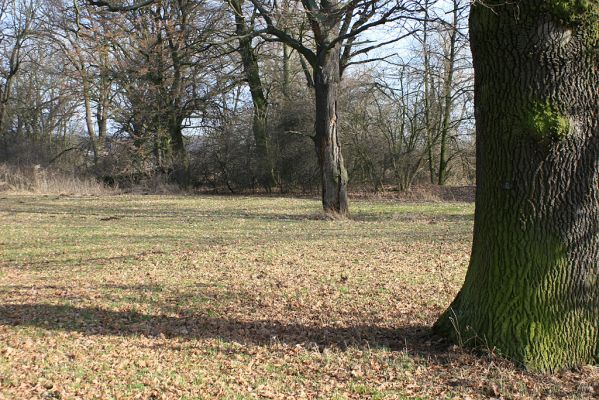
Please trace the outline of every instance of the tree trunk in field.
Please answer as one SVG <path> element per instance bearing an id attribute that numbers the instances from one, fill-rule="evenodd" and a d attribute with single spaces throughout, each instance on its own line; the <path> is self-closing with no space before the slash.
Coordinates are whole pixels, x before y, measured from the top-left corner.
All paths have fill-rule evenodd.
<path id="1" fill-rule="evenodd" d="M 422 42 L 424 61 L 423 70 L 424 90 L 424 121 L 426 133 L 429 177 L 431 185 L 435 183 L 435 174 L 433 152 L 433 148 L 435 145 L 435 135 L 433 131 L 431 103 L 431 70 L 430 55 L 431 53 L 428 40 L 429 26 L 428 22 L 430 5 L 428 0 L 425 3 L 425 19 L 423 23 L 423 37 Z"/>
<path id="2" fill-rule="evenodd" d="M 107 114 L 106 105 L 103 101 L 99 101 L 96 111 L 96 117 L 98 128 L 98 136 L 97 147 L 99 151 L 102 151 L 104 148 L 107 132 L 108 125 L 107 124 L 108 118 Z"/>
<path id="3" fill-rule="evenodd" d="M 597 362 L 599 358 L 599 142 L 599 24 L 597 3 L 578 1 L 562 2 L 536 1 L 473 3 L 470 19 L 470 32 L 475 74 L 475 111 L 477 128 L 477 190 L 473 245 L 470 264 L 463 287 L 450 307 L 434 326 L 436 330 L 461 344 L 477 344 L 492 348 L 532 369 L 548 371 Z"/>
<path id="4" fill-rule="evenodd" d="M 321 174 L 322 188 L 322 201 L 325 212 L 331 212 L 345 215 L 348 211 L 348 202 L 347 185 L 348 177 L 341 152 L 340 144 L 337 127 L 337 99 L 340 81 L 339 58 L 339 50 L 338 46 L 334 48 L 318 51 L 316 67 L 314 73 L 315 97 L 316 106 L 315 135 L 314 140 Z"/>
<path id="5" fill-rule="evenodd" d="M 107 68 L 109 63 L 107 51 L 104 47 L 100 51 L 99 59 L 101 62 L 101 73 L 98 91 L 98 97 L 96 111 L 96 119 L 98 127 L 98 134 L 97 147 L 100 152 L 104 151 L 108 128 L 109 109 L 111 85 L 112 85 Z"/>

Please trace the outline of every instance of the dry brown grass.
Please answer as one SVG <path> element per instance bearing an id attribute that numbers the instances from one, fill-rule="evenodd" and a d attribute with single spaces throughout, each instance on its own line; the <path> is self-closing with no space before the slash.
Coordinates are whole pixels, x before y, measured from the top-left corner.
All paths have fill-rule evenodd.
<path id="1" fill-rule="evenodd" d="M 2 261 L 0 265 L 0 398 L 5 399 L 257 399 L 262 398 L 285 399 L 590 399 L 596 394 L 599 371 L 593 367 L 551 375 L 531 374 L 485 350 L 482 354 L 456 348 L 431 335 L 429 327 L 458 291 L 468 262 L 473 206 L 465 203 L 404 204 L 391 202 L 352 202 L 352 220 L 323 220 L 318 201 L 280 198 L 137 196 L 71 198 L 63 196 L 9 196 L 0 199 Z"/>
<path id="2" fill-rule="evenodd" d="M 5 164 L 0 164 L 0 192 L 21 193 L 50 194 L 79 195 L 95 195 L 93 196 L 115 194 L 116 190 L 108 187 L 93 178 L 87 177 L 81 177 L 74 174 L 70 174 L 55 170 L 47 169 L 42 168 L 38 165 L 23 167 L 12 166 Z"/>

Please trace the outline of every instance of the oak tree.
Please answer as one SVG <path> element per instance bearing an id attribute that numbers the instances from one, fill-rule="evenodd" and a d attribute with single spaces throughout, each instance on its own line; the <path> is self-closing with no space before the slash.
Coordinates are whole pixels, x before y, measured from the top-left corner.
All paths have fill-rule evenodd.
<path id="1" fill-rule="evenodd" d="M 599 358 L 599 108 L 599 8 L 597 2 L 581 0 L 523 0 L 514 2 L 490 1 L 473 4 L 470 17 L 470 32 L 475 74 L 475 107 L 477 146 L 477 188 L 473 245 L 470 263 L 463 287 L 449 308 L 435 324 L 436 330 L 461 343 L 480 343 L 533 369 L 548 371 L 597 362 Z"/>
<path id="2" fill-rule="evenodd" d="M 419 3 L 410 1 L 314 0 L 303 0 L 294 7 L 287 8 L 288 12 L 298 14 L 297 18 L 288 17 L 284 20 L 300 20 L 304 19 L 308 22 L 309 32 L 298 30 L 299 34 L 293 34 L 279 25 L 278 20 L 281 12 L 274 1 L 260 0 L 251 0 L 264 23 L 262 29 L 257 28 L 256 33 L 261 35 L 267 40 L 277 40 L 296 50 L 310 66 L 314 85 L 315 105 L 315 124 L 314 141 L 321 174 L 322 198 L 324 211 L 345 215 L 348 211 L 348 177 L 341 151 L 337 103 L 342 75 L 345 69 L 353 63 L 362 63 L 364 59 L 355 61 L 356 56 L 366 57 L 372 51 L 385 45 L 393 43 L 412 33 L 410 32 L 391 36 L 388 40 L 359 42 L 357 37 L 369 30 L 393 22 L 416 18 L 422 10 Z"/>

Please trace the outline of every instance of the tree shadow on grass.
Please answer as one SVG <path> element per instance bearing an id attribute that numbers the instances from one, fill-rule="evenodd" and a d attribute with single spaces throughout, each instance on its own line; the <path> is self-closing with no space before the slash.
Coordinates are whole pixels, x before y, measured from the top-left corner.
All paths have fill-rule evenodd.
<path id="1" fill-rule="evenodd" d="M 86 335 L 138 336 L 195 339 L 217 339 L 245 344 L 266 345 L 277 343 L 318 347 L 321 351 L 325 348 L 332 348 L 344 350 L 349 347 L 368 348 L 382 347 L 397 351 L 406 351 L 410 353 L 424 356 L 436 355 L 447 350 L 447 344 L 433 337 L 429 327 L 422 325 L 411 325 L 392 328 L 373 325 L 356 325 L 344 327 L 315 326 L 271 320 L 246 320 L 196 315 L 185 317 L 176 317 L 164 315 L 152 315 L 131 311 L 115 311 L 98 308 L 81 308 L 68 305 L 36 304 L 0 304 L 0 325 L 15 326 L 30 326 L 59 331 L 76 332 Z"/>
<path id="2" fill-rule="evenodd" d="M 25 267 L 33 269 L 41 269 L 49 267 L 78 267 L 90 264 L 97 266 L 104 265 L 119 261 L 131 260 L 151 254 L 164 254 L 164 252 L 156 251 L 141 251 L 137 253 L 116 256 L 96 257 L 73 257 L 65 259 L 60 258 L 54 259 L 46 259 L 34 261 L 26 261 L 8 260 L 0 263 L 0 266 L 17 267 Z"/>

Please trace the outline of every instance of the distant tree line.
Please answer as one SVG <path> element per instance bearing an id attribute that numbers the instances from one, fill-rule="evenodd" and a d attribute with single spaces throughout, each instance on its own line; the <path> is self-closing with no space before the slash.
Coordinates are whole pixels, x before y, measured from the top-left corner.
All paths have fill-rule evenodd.
<path id="1" fill-rule="evenodd" d="M 376 191 L 409 189 L 414 183 L 469 183 L 473 181 L 472 73 L 465 26 L 469 6 L 465 0 L 437 5 L 430 1 L 331 1 L 207 0 L 153 0 L 140 3 L 44 0 L 32 1 L 0 0 L 0 162 L 21 165 L 37 164 L 95 176 L 112 184 L 127 186 L 156 176 L 183 186 L 242 191 L 314 191 L 322 188 L 324 209 L 344 213 L 347 209 L 347 188 Z"/>

